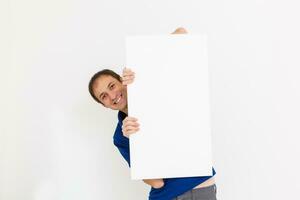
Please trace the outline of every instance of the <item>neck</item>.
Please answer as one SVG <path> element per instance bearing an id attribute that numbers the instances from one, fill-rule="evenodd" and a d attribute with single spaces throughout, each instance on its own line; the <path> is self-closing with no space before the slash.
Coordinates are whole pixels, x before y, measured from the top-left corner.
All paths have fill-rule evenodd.
<path id="1" fill-rule="evenodd" d="M 128 116 L 128 108 L 126 104 L 126 107 L 123 109 L 119 111 L 121 111 L 127 114 Z"/>

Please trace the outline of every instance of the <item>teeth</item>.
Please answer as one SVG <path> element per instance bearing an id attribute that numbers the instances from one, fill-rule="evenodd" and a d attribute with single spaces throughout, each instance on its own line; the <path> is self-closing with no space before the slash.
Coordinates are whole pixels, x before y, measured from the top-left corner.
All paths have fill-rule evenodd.
<path id="1" fill-rule="evenodd" d="M 119 102 L 121 98 L 121 94 L 120 96 L 116 102 L 115 103 L 115 104 L 119 103 Z"/>

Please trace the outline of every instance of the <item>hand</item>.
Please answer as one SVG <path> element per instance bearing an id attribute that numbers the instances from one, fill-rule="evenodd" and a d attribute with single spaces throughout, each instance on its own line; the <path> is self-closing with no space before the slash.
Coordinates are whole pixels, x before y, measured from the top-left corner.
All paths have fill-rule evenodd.
<path id="1" fill-rule="evenodd" d="M 129 138 L 129 135 L 135 133 L 139 130 L 139 123 L 138 123 L 136 118 L 127 116 L 123 121 L 122 130 L 123 134 L 125 137 Z"/>
<path id="2" fill-rule="evenodd" d="M 127 85 L 132 83 L 134 79 L 135 75 L 134 77 L 135 73 L 130 69 L 125 67 L 123 70 L 123 73 L 121 78 L 122 82 L 123 85 Z"/>

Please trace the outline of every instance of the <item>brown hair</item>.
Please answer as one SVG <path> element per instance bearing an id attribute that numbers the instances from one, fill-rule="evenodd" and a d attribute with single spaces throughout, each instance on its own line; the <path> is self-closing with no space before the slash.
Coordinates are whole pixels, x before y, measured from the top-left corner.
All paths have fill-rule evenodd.
<path id="1" fill-rule="evenodd" d="M 120 82 L 121 82 L 121 76 L 113 71 L 109 69 L 104 69 L 98 72 L 93 75 L 89 82 L 89 85 L 88 86 L 90 95 L 92 96 L 94 100 L 103 105 L 103 104 L 95 95 L 93 89 L 93 85 L 96 79 L 104 75 L 106 75 L 111 76 L 115 78 Z"/>

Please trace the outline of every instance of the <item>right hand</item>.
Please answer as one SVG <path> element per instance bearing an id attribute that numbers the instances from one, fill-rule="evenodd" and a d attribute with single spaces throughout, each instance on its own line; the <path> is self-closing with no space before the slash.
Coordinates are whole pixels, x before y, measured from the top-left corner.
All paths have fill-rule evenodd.
<path id="1" fill-rule="evenodd" d="M 139 123 L 137 122 L 137 118 L 127 116 L 123 121 L 122 124 L 123 122 L 122 129 L 123 135 L 128 138 L 129 138 L 129 135 L 135 133 L 139 130 Z"/>
<path id="2" fill-rule="evenodd" d="M 135 77 L 135 73 L 129 68 L 124 67 L 126 68 L 123 69 L 122 78 L 121 76 L 122 83 L 123 85 L 127 85 L 132 83 L 133 82 Z"/>

